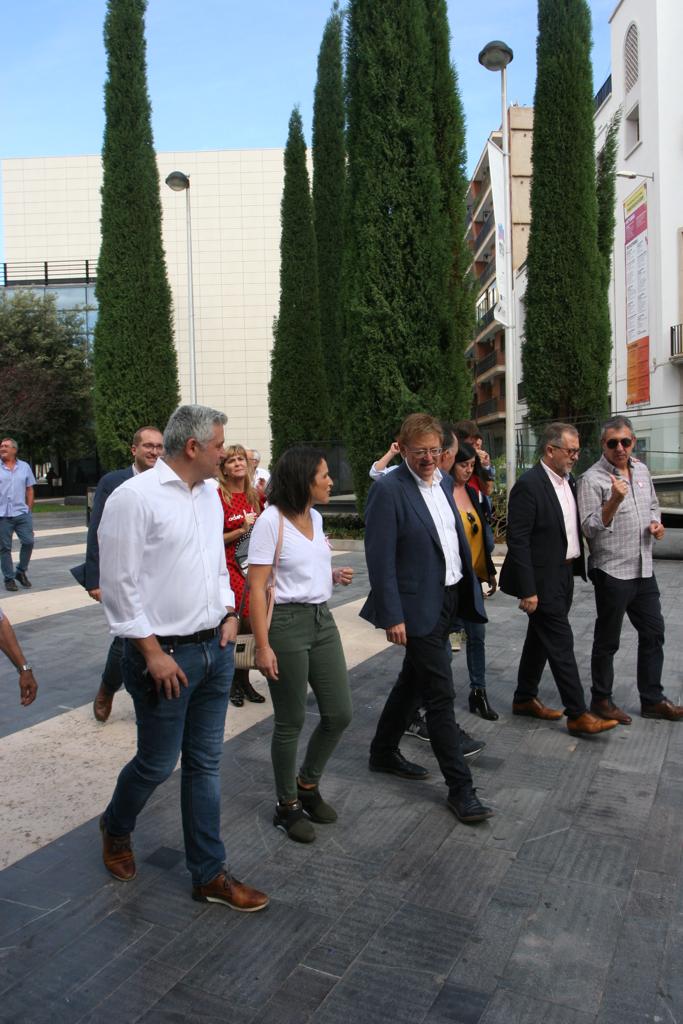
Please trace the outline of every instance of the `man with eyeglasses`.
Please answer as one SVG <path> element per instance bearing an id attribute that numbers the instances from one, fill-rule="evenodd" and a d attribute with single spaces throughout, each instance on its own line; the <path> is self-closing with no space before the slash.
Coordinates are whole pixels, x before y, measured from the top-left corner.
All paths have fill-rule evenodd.
<path id="1" fill-rule="evenodd" d="M 568 731 L 573 735 L 595 734 L 617 727 L 617 720 L 598 716 L 588 711 L 573 647 L 573 636 L 568 616 L 571 608 L 575 574 L 586 579 L 584 552 L 575 493 L 576 487 L 571 471 L 580 453 L 578 431 L 570 423 L 551 423 L 543 432 L 540 462 L 521 476 L 512 489 L 509 502 L 507 529 L 507 554 L 500 574 L 500 590 L 519 598 L 519 608 L 528 615 L 527 632 L 518 669 L 517 684 L 512 706 L 513 714 L 549 721 L 561 719 L 564 712 L 544 706 L 538 696 L 542 674 L 548 662 L 564 705 Z"/>
<path id="2" fill-rule="evenodd" d="M 659 505 L 650 474 L 643 462 L 634 459 L 632 455 L 635 439 L 631 421 L 625 416 L 615 416 L 605 422 L 601 435 L 602 456 L 579 480 L 579 506 L 582 528 L 590 546 L 589 574 L 594 586 L 597 613 L 591 660 L 592 694 L 591 711 L 601 717 L 610 716 L 625 725 L 631 724 L 632 718 L 613 702 L 614 675 L 613 660 L 618 648 L 625 613 L 638 633 L 637 682 L 643 717 L 677 721 L 683 720 L 683 706 L 674 705 L 664 694 L 661 679 L 663 667 L 664 625 L 658 588 L 653 569 L 653 546 L 664 534 Z"/>
<path id="3" fill-rule="evenodd" d="M 128 479 L 153 467 L 163 451 L 163 436 L 156 426 L 145 426 L 138 429 L 134 435 L 131 446 L 133 461 L 132 466 L 105 474 L 100 480 L 95 493 L 88 532 L 85 563 L 71 570 L 74 577 L 87 591 L 94 600 L 101 601 L 99 559 L 98 528 L 107 500 L 116 489 Z M 110 647 L 100 685 L 93 703 L 93 714 L 97 721 L 105 724 L 111 713 L 114 696 L 123 684 L 121 665 L 123 650 L 123 639 L 115 637 Z"/>
<path id="4" fill-rule="evenodd" d="M 385 632 L 389 642 L 406 648 L 402 669 L 384 705 L 370 749 L 369 768 L 375 772 L 386 772 L 415 782 L 429 777 L 427 769 L 404 758 L 398 745 L 418 705 L 424 707 L 431 746 L 449 790 L 447 804 L 459 820 L 468 824 L 483 821 L 494 813 L 478 800 L 463 750 L 459 726 L 455 719 L 449 636 L 457 616 L 482 623 L 487 622 L 480 586 L 473 572 L 469 547 L 453 497 L 451 478 L 438 469 L 443 447 L 443 431 L 438 419 L 420 413 L 408 416 L 401 427 L 398 439 L 402 464 L 372 484 L 366 508 L 365 548 L 371 591 L 359 615 Z"/>

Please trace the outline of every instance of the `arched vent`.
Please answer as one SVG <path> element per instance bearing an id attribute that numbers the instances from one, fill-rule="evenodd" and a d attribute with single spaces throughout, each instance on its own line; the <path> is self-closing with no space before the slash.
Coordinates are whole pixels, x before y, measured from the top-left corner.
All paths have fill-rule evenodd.
<path id="1" fill-rule="evenodd" d="M 631 24 L 628 29 L 625 39 L 624 52 L 625 74 L 625 88 L 627 93 L 632 89 L 638 80 L 639 74 L 638 30 L 635 24 Z"/>

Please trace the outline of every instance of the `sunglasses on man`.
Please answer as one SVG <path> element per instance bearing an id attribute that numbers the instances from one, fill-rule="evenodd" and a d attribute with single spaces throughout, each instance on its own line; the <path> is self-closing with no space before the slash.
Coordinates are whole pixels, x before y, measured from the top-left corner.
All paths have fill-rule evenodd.
<path id="1" fill-rule="evenodd" d="M 611 438 L 605 442 L 607 448 L 614 451 L 620 444 L 626 451 L 633 443 L 633 438 L 627 437 L 622 438 Z"/>

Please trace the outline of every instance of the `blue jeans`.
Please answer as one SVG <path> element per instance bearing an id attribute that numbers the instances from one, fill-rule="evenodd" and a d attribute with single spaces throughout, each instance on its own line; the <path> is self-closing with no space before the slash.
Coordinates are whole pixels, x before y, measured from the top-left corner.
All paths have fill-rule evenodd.
<path id="1" fill-rule="evenodd" d="M 135 646 L 127 640 L 124 645 L 123 674 L 125 686 L 134 701 L 137 727 L 137 753 L 121 771 L 111 801 L 104 814 L 104 824 L 110 835 L 126 835 L 134 830 L 137 817 L 158 785 L 170 777 L 181 755 L 181 807 L 187 868 L 195 885 L 207 884 L 225 869 L 225 850 L 220 834 L 220 783 L 219 772 L 229 694 L 234 668 L 234 644 L 221 648 L 217 637 L 205 643 L 175 646 L 173 656 L 187 677 L 189 686 L 183 687 L 177 700 L 160 696 L 145 671 L 145 661 Z"/>
<path id="2" fill-rule="evenodd" d="M 21 544 L 18 570 L 23 572 L 27 571 L 34 544 L 32 514 L 30 511 L 16 516 L 6 516 L 0 517 L 0 565 L 5 581 L 15 579 L 15 574 L 12 557 L 12 539 L 15 532 Z"/>
<path id="3" fill-rule="evenodd" d="M 459 620 L 455 625 L 456 630 L 464 630 L 467 639 L 466 648 L 466 659 L 471 688 L 486 688 L 486 680 L 485 639 L 486 628 L 484 623 L 472 622 L 465 620 Z"/>
<path id="4" fill-rule="evenodd" d="M 122 661 L 124 654 L 124 638 L 115 636 L 110 646 L 102 676 L 102 684 L 109 694 L 115 694 L 120 689 L 124 682 L 123 678 Z"/>

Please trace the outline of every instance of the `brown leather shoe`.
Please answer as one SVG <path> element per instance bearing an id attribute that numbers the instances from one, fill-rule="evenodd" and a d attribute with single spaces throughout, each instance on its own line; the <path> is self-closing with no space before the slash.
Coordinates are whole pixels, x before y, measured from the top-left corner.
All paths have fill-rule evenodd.
<path id="1" fill-rule="evenodd" d="M 128 881 L 134 879 L 136 875 L 136 868 L 134 856 L 132 850 L 130 834 L 123 836 L 112 836 L 106 831 L 103 816 L 99 823 L 103 844 L 103 861 L 107 869 L 114 878 L 121 881 Z"/>
<path id="2" fill-rule="evenodd" d="M 207 884 L 200 886 L 193 886 L 192 899 L 202 902 L 214 902 L 224 904 L 240 912 L 257 912 L 268 906 L 269 900 L 266 894 L 236 880 L 227 873 L 221 873 Z"/>
<path id="3" fill-rule="evenodd" d="M 587 711 L 575 719 L 568 719 L 567 724 L 568 731 L 573 735 L 594 735 L 614 728 L 620 723 L 615 719 L 607 719 L 599 718 Z"/>
<path id="4" fill-rule="evenodd" d="M 641 714 L 642 718 L 658 719 L 670 721 L 679 721 L 683 720 L 683 706 L 679 705 L 675 705 L 669 700 L 665 698 L 658 703 L 651 705 L 641 705 Z"/>
<path id="5" fill-rule="evenodd" d="M 114 695 L 105 688 L 101 683 L 93 703 L 93 713 L 96 720 L 102 723 L 107 721 L 111 713 Z"/>
<path id="6" fill-rule="evenodd" d="M 530 700 L 522 702 L 513 702 L 512 709 L 514 715 L 526 716 L 546 720 L 560 720 L 563 716 L 563 712 L 559 710 L 546 707 L 537 697 Z"/>
<path id="7" fill-rule="evenodd" d="M 615 720 L 620 724 L 629 726 L 632 722 L 632 718 L 609 699 L 597 700 L 593 699 L 590 706 L 590 710 L 593 715 L 604 720 Z"/>

